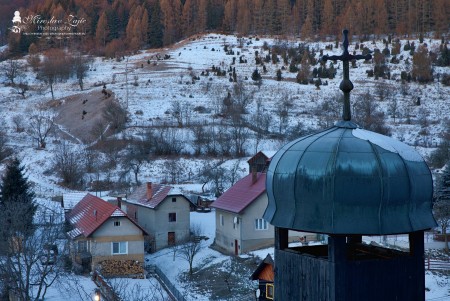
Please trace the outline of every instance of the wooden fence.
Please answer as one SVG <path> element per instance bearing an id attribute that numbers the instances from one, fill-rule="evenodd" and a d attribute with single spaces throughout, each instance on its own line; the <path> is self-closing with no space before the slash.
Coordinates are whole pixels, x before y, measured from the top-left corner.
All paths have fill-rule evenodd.
<path id="1" fill-rule="evenodd" d="M 446 261 L 442 260 L 432 259 L 428 257 L 426 258 L 425 259 L 425 269 L 428 270 L 449 270 L 450 272 L 450 261 Z"/>
<path id="2" fill-rule="evenodd" d="M 102 296 L 103 296 L 104 300 L 111 301 L 119 301 L 121 300 L 114 290 L 104 278 L 101 274 L 96 271 L 94 271 L 92 277 L 92 279 L 96 284 L 99 288 Z"/>

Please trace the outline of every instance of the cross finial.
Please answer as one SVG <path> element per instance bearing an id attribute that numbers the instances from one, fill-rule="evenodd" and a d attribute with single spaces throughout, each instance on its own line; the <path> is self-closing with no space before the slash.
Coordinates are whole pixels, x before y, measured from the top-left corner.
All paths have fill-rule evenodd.
<path id="1" fill-rule="evenodd" d="M 335 56 L 337 55 L 330 56 L 326 55 L 322 57 L 322 61 L 333 60 L 339 60 L 343 61 L 343 69 L 344 73 L 343 75 L 343 79 L 340 84 L 340 89 L 344 94 L 344 100 L 343 117 L 342 115 L 344 121 L 351 121 L 350 98 L 350 93 L 353 88 L 353 85 L 349 77 L 349 61 L 359 59 L 364 59 L 366 60 L 371 59 L 372 56 L 370 54 L 364 55 L 353 55 L 349 54 L 348 49 L 349 44 L 348 39 L 348 30 L 344 28 L 343 33 L 344 37 L 343 46 L 344 50 L 341 56 Z"/>

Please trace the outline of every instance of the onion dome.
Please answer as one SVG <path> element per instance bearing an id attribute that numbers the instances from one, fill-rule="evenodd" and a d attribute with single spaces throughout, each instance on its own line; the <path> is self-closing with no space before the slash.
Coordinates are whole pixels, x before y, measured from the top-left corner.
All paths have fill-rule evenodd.
<path id="1" fill-rule="evenodd" d="M 338 234 L 384 235 L 389 234 L 406 233 L 433 228 L 436 224 L 431 211 L 433 188 L 431 172 L 421 156 L 411 147 L 392 138 L 358 128 L 356 124 L 350 121 L 341 121 L 334 126 L 318 133 L 300 138 L 289 143 L 276 153 L 272 159 L 267 172 L 266 185 L 269 201 L 264 218 L 277 227 L 313 232 Z"/>

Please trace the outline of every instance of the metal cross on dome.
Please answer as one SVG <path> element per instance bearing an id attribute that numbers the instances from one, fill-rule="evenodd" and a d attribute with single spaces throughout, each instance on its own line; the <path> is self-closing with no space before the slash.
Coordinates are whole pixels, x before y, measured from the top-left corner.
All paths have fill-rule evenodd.
<path id="1" fill-rule="evenodd" d="M 339 88 L 344 94 L 344 101 L 343 114 L 342 116 L 344 121 L 351 121 L 350 97 L 350 93 L 353 88 L 353 84 L 350 80 L 349 75 L 349 61 L 359 59 L 363 59 L 367 60 L 372 58 L 371 54 L 363 55 L 351 55 L 348 51 L 349 42 L 348 41 L 348 29 L 343 29 L 344 39 L 343 44 L 344 50 L 342 54 L 338 56 L 334 55 L 332 56 L 324 55 L 322 58 L 323 61 L 332 60 L 334 61 L 339 60 L 343 61 L 343 69 L 344 73 L 343 75 L 343 79 L 340 84 Z"/>

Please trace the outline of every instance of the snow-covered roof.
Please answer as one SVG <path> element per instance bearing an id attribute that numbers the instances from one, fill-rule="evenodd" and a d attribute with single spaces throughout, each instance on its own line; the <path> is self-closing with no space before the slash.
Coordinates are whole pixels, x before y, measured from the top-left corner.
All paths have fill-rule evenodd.
<path id="1" fill-rule="evenodd" d="M 142 185 L 138 186 L 132 194 L 127 198 L 127 202 L 137 204 L 148 207 L 153 209 L 157 207 L 167 196 L 183 195 L 182 191 L 178 188 L 174 189 L 173 187 L 165 185 L 160 184 L 156 184 L 148 182 Z M 189 200 L 186 198 L 187 202 Z"/>
<path id="2" fill-rule="evenodd" d="M 69 193 L 64 193 L 63 196 L 63 200 L 62 204 L 63 208 L 67 209 L 71 209 L 83 199 L 88 193 L 89 192 L 71 192 Z"/>
<path id="3" fill-rule="evenodd" d="M 143 229 L 128 217 L 120 208 L 97 197 L 90 194 L 87 194 L 68 214 L 68 220 L 74 228 L 67 234 L 72 238 L 82 235 L 85 237 L 89 237 L 93 233 L 106 221 L 111 217 L 126 217 L 145 233 Z"/>
<path id="4" fill-rule="evenodd" d="M 374 144 L 379 146 L 382 148 L 391 152 L 397 153 L 405 160 L 419 162 L 425 161 L 415 149 L 408 145 L 399 141 L 383 135 L 373 132 L 358 128 L 353 130 L 352 133 L 355 137 L 365 140 L 369 141 Z"/>

